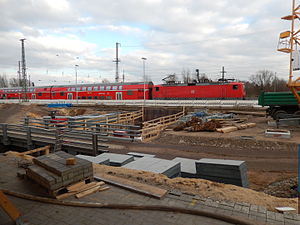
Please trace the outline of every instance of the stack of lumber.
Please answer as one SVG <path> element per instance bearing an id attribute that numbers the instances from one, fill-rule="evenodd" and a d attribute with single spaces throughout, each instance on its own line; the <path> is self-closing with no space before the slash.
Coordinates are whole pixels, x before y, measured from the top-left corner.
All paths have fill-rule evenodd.
<path id="1" fill-rule="evenodd" d="M 256 125 L 256 123 L 243 123 L 245 124 L 241 124 L 225 127 L 216 129 L 217 132 L 226 133 L 227 133 L 239 130 L 255 127 Z"/>
<path id="2" fill-rule="evenodd" d="M 93 193 L 100 191 L 103 191 L 109 189 L 109 187 L 105 186 L 104 187 L 105 183 L 101 181 L 102 182 L 91 182 L 86 184 L 84 181 L 82 181 L 75 184 L 66 187 L 67 192 L 56 196 L 56 199 L 62 199 L 70 197 L 75 195 L 76 198 L 81 198 Z"/>

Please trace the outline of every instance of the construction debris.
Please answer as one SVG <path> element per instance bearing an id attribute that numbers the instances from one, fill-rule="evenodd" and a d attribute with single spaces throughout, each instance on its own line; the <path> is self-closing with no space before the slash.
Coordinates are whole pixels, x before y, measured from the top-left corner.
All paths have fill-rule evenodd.
<path id="1" fill-rule="evenodd" d="M 289 130 L 275 129 L 266 129 L 265 134 L 266 137 L 270 137 L 285 138 L 290 138 L 291 136 L 291 134 Z"/>
<path id="2" fill-rule="evenodd" d="M 254 127 L 257 125 L 254 123 L 244 123 L 247 119 L 235 118 L 233 117 L 233 113 L 226 114 L 220 113 L 215 113 L 211 114 L 206 111 L 201 111 L 199 112 L 195 112 L 191 114 L 181 117 L 177 124 L 173 129 L 175 131 L 181 131 L 183 130 L 191 132 L 207 131 L 211 132 L 218 131 L 216 132 L 227 133 L 239 130 Z"/>

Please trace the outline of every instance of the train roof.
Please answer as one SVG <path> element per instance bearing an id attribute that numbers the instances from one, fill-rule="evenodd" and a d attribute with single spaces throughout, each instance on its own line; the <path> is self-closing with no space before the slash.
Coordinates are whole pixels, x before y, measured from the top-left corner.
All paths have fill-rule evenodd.
<path id="1" fill-rule="evenodd" d="M 27 87 L 27 89 L 34 88 L 41 88 L 58 87 L 73 87 L 90 86 L 104 86 L 125 85 L 141 85 L 145 83 L 143 82 L 128 82 L 124 83 L 96 83 L 84 84 L 80 84 L 74 85 L 76 84 L 68 85 L 57 85 L 39 86 L 33 86 Z M 2 90 L 19 89 L 23 87 L 7 87 L 5 88 L 0 88 Z M 147 85 L 153 85 L 153 83 L 151 82 L 146 82 Z"/>
<path id="2" fill-rule="evenodd" d="M 242 84 L 242 82 L 209 82 L 205 83 L 181 83 L 165 84 L 160 84 L 160 86 L 201 86 L 216 85 L 232 84 Z"/>

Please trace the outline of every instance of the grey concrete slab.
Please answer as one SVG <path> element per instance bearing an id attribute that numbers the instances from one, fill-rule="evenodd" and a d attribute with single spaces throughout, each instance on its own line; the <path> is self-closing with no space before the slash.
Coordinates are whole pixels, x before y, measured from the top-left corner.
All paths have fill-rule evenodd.
<path id="1" fill-rule="evenodd" d="M 180 162 L 181 164 L 181 177 L 192 178 L 197 178 L 196 163 L 197 160 L 185 158 L 177 157 L 172 160 L 172 161 L 176 162 Z"/>
<path id="2" fill-rule="evenodd" d="M 131 162 L 134 161 L 134 157 L 132 156 L 127 155 L 123 154 L 109 153 L 104 153 L 99 155 L 98 154 L 97 159 L 99 159 L 104 160 L 109 159 L 110 163 L 110 166 L 115 166 L 119 167 Z"/>
<path id="3" fill-rule="evenodd" d="M 79 158 L 87 160 L 93 163 L 106 165 L 110 165 L 110 163 L 109 159 L 103 158 L 98 158 L 93 156 L 83 155 L 76 155 L 77 158 Z"/>
<path id="4" fill-rule="evenodd" d="M 123 166 L 123 167 L 131 169 L 142 170 L 157 173 L 163 174 L 169 177 L 175 177 L 179 175 L 180 173 L 180 162 L 176 162 L 169 160 L 154 158 L 144 157 L 137 160 L 127 164 Z"/>
<path id="5" fill-rule="evenodd" d="M 219 182 L 236 185 L 244 187 L 248 187 L 247 173 L 247 169 L 245 161 L 233 160 L 213 159 L 203 158 L 196 162 L 196 166 L 197 176 L 200 178 L 209 180 Z"/>
<path id="6" fill-rule="evenodd" d="M 154 158 L 155 156 L 156 155 L 142 153 L 134 152 L 128 152 L 127 155 L 129 155 L 133 156 L 137 158 L 145 157 L 149 157 Z"/>

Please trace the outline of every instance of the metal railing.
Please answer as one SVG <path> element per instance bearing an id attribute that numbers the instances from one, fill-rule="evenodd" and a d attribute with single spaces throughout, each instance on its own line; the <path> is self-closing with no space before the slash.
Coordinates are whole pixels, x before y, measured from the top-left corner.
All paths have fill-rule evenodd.
<path id="1" fill-rule="evenodd" d="M 229 107 L 238 108 L 242 107 L 259 108 L 263 107 L 259 105 L 257 100 L 146 100 L 144 103 L 144 100 L 77 100 L 79 101 L 73 100 L 37 100 L 32 99 L 27 102 L 21 104 L 61 104 L 84 105 L 115 105 L 138 106 L 143 106 L 144 104 L 147 106 L 187 106 L 206 107 L 210 107 L 231 108 Z M 21 102 L 17 99 L 0 99 L 0 103 L 14 103 L 18 104 Z"/>

